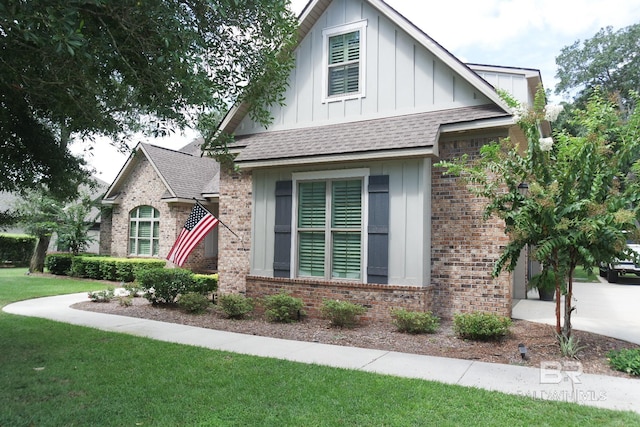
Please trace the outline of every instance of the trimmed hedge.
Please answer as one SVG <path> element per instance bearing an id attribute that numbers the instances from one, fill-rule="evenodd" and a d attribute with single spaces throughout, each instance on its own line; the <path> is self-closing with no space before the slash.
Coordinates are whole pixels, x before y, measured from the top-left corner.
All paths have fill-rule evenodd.
<path id="1" fill-rule="evenodd" d="M 69 253 L 52 253 L 46 255 L 44 264 L 46 268 L 51 274 L 58 275 L 69 275 L 73 259 L 73 254 Z"/>
<path id="2" fill-rule="evenodd" d="M 15 266 L 24 266 L 28 265 L 34 250 L 37 239 L 32 236 L 22 235 L 0 234 L 0 262 L 5 264 L 5 262 L 13 264 Z"/>
<path id="3" fill-rule="evenodd" d="M 138 258 L 140 259 L 118 258 L 86 255 L 76 256 L 66 253 L 55 253 L 48 254 L 45 260 L 45 265 L 52 274 L 64 275 L 68 275 L 76 277 L 123 282 L 133 282 L 139 272 L 151 269 L 160 269 L 164 268 L 166 263 L 164 260 Z"/>

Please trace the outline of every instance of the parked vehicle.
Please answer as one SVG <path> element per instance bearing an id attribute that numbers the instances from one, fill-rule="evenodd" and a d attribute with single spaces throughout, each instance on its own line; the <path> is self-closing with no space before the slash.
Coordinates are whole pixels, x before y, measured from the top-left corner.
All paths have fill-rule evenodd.
<path id="1" fill-rule="evenodd" d="M 601 277 L 605 277 L 609 283 L 617 283 L 620 275 L 633 274 L 640 276 L 640 244 L 636 242 L 627 241 L 627 248 L 633 250 L 637 255 L 637 259 L 616 260 L 610 263 L 600 263 L 599 270 Z"/>

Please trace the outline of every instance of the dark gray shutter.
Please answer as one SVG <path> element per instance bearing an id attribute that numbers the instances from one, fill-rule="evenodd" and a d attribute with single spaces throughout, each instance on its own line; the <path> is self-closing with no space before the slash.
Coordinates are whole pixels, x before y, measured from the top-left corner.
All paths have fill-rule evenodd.
<path id="1" fill-rule="evenodd" d="M 388 263 L 389 241 L 388 237 L 389 229 L 389 175 L 369 176 L 368 195 L 369 199 L 368 214 L 368 262 L 367 269 L 368 283 L 388 284 Z"/>
<path id="2" fill-rule="evenodd" d="M 276 198 L 276 206 L 275 225 L 274 230 L 275 234 L 274 245 L 274 264 L 273 262 L 274 277 L 290 277 L 291 242 L 292 218 L 292 181 L 277 181 L 275 194 Z"/>

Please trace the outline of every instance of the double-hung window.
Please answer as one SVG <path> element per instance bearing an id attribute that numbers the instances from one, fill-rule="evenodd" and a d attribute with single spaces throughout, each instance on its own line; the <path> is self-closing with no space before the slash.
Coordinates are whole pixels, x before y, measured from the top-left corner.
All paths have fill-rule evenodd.
<path id="1" fill-rule="evenodd" d="M 364 59 L 367 20 L 323 30 L 325 62 L 325 85 L 323 98 L 325 101 L 364 96 L 364 78 L 365 74 Z"/>
<path id="2" fill-rule="evenodd" d="M 139 206 L 130 211 L 129 242 L 129 254 L 140 256 L 157 256 L 159 253 L 159 224 L 160 212 L 151 206 Z"/>
<path id="3" fill-rule="evenodd" d="M 327 279 L 363 280 L 364 206 L 364 198 L 363 193 L 364 177 L 351 177 L 323 180 L 297 181 L 297 225 L 296 229 L 297 243 L 297 277 L 321 277 Z"/>

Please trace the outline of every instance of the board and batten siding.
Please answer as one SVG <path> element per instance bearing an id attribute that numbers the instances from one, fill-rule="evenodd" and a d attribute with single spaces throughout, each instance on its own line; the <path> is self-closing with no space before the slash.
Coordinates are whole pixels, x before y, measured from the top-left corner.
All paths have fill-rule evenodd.
<path id="1" fill-rule="evenodd" d="M 354 0 L 334 0 L 296 49 L 296 66 L 290 77 L 290 85 L 285 94 L 284 106 L 274 106 L 271 110 L 274 120 L 268 131 L 273 131 L 351 121 L 364 120 L 388 116 L 486 104 L 492 102 L 423 46 L 368 3 Z M 366 71 L 364 97 L 353 99 L 323 102 L 323 29 L 329 28 L 366 19 L 366 52 L 364 56 Z M 255 123 L 247 116 L 235 130 L 236 136 L 265 131 L 264 127 Z"/>
<path id="2" fill-rule="evenodd" d="M 367 164 L 352 164 L 348 168 L 368 168 L 371 175 L 389 175 L 389 243 L 388 284 L 423 286 L 430 284 L 430 273 L 431 189 L 431 159 L 423 158 L 400 161 L 378 162 Z M 251 275 L 273 277 L 274 248 L 275 204 L 276 182 L 291 179 L 293 170 L 281 169 L 253 170 L 253 196 L 251 270 Z M 336 170 L 327 167 L 316 170 Z"/>

